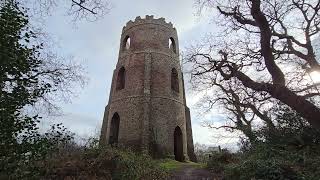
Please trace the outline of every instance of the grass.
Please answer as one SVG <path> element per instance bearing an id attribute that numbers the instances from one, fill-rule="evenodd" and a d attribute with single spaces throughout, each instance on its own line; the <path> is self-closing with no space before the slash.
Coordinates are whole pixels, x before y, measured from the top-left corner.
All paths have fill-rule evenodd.
<path id="1" fill-rule="evenodd" d="M 182 167 L 185 163 L 177 161 L 170 159 L 162 159 L 164 160 L 160 160 L 159 166 L 169 171 L 176 170 Z"/>
<path id="2" fill-rule="evenodd" d="M 206 164 L 191 162 L 192 161 L 181 162 L 171 159 L 162 159 L 164 160 L 160 160 L 159 165 L 161 167 L 168 171 L 172 171 L 177 170 L 183 167 L 184 166 L 191 166 L 195 168 L 206 168 Z"/>

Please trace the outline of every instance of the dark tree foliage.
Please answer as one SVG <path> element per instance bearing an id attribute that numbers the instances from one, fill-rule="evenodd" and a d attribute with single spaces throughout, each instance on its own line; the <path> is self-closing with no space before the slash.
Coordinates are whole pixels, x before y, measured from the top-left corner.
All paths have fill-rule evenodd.
<path id="1" fill-rule="evenodd" d="M 303 118 L 296 112 L 287 106 L 281 104 L 273 107 L 273 112 L 275 116 L 274 129 L 262 128 L 256 132 L 260 139 L 263 139 L 266 144 L 286 146 L 297 149 L 302 149 L 306 147 L 315 146 L 320 146 L 320 130 L 314 128 Z"/>
<path id="2" fill-rule="evenodd" d="M 38 116 L 29 116 L 21 114 L 22 109 L 27 105 L 35 103 L 38 98 L 42 96 L 45 92 L 50 90 L 50 84 L 46 84 L 42 82 L 35 76 L 41 63 L 42 62 L 38 59 L 41 46 L 34 46 L 28 47 L 29 42 L 34 36 L 33 32 L 26 28 L 28 21 L 23 12 L 18 8 L 17 4 L 7 1 L 0 11 L 0 44 L 1 48 L 0 59 L 1 66 L 0 73 L 1 90 L 0 99 L 1 128 L 0 133 L 1 149 L 1 169 L 7 168 L 9 164 L 17 159 L 15 158 L 23 158 L 18 156 L 22 156 L 30 150 L 30 148 L 22 144 L 29 144 L 27 136 L 36 134 L 37 129 L 36 124 L 38 121 Z M 18 139 L 18 137 L 21 133 L 25 134 Z"/>
<path id="3" fill-rule="evenodd" d="M 49 134 L 54 134 L 53 136 L 41 135 L 38 130 L 38 124 L 41 117 L 36 113 L 29 112 L 38 102 L 49 103 L 48 96 L 53 93 L 60 91 L 68 90 L 73 83 L 81 82 L 81 77 L 76 66 L 61 64 L 53 59 L 44 59 L 43 43 L 37 43 L 36 34 L 28 27 L 28 17 L 24 8 L 14 1 L 9 0 L 1 2 L 0 11 L 0 166 L 1 178 L 15 177 L 19 175 L 23 177 L 23 173 L 18 172 L 27 164 L 42 158 L 48 153 L 55 141 L 68 140 L 73 136 L 65 135 L 66 129 L 60 124 L 53 127 L 53 131 Z M 4 176 L 5 174 L 10 176 Z"/>
<path id="4" fill-rule="evenodd" d="M 272 108 L 275 117 L 274 122 L 274 127 L 271 129 L 265 126 L 253 132 L 257 138 L 254 142 L 248 137 L 240 142 L 241 149 L 238 153 L 228 154 L 220 153 L 212 154 L 212 158 L 208 159 L 208 167 L 222 174 L 225 179 L 238 180 L 256 179 L 277 180 L 284 180 L 288 179 L 297 180 L 301 180 L 305 179 L 316 180 L 320 178 L 320 158 L 319 154 L 320 146 L 320 131 L 312 127 L 307 121 L 302 118 L 294 111 L 287 106 L 282 104 L 280 104 Z M 225 159 L 221 157 L 229 157 Z"/>
<path id="5" fill-rule="evenodd" d="M 260 140 L 248 145 L 245 141 L 241 145 L 246 147 L 241 149 L 244 150 L 238 163 L 230 166 L 226 168 L 226 173 L 229 179 L 248 179 L 252 178 L 261 179 L 310 179 L 315 180 L 320 178 L 319 169 L 319 161 L 320 157 L 318 152 L 320 148 L 320 131 L 312 127 L 306 120 L 302 118 L 294 111 L 287 106 L 283 105 L 274 106 L 276 120 L 274 129 L 263 128 L 255 132 Z"/>

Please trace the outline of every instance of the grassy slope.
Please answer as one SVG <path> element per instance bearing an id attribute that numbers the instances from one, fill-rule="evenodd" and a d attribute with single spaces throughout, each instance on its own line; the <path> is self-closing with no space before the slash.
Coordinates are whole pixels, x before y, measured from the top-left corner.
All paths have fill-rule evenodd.
<path id="1" fill-rule="evenodd" d="M 177 170 L 185 166 L 191 166 L 197 168 L 206 168 L 206 165 L 205 164 L 197 163 L 189 161 L 185 162 L 180 162 L 175 160 L 169 159 L 162 159 L 164 160 L 159 160 L 159 165 L 160 167 L 165 169 L 169 171 L 172 171 Z"/>

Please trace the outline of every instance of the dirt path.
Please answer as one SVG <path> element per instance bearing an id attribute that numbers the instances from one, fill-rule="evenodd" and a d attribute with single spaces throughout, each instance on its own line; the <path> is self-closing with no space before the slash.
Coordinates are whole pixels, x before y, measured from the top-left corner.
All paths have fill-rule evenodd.
<path id="1" fill-rule="evenodd" d="M 183 165 L 183 167 L 179 168 L 180 169 L 172 173 L 171 180 L 214 180 L 213 176 L 210 172 L 209 170 L 197 167 L 196 167 L 189 165 Z"/>

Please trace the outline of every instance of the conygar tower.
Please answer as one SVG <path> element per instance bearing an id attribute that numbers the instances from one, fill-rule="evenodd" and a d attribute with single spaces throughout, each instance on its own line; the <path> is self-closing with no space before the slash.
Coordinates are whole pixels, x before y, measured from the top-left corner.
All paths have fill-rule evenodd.
<path id="1" fill-rule="evenodd" d="M 190 115 L 189 109 L 186 105 L 186 101 L 183 77 L 179 59 L 179 49 L 177 32 L 171 23 L 166 23 L 164 18 L 155 19 L 153 16 L 147 16 L 143 19 L 138 16 L 134 21 L 130 21 L 123 27 L 122 32 L 118 61 L 114 71 L 108 104 L 105 108 L 100 140 L 100 144 L 119 144 L 130 147 L 136 150 L 147 152 L 154 157 L 158 158 L 165 157 L 174 157 L 176 160 L 181 161 L 188 159 L 195 161 Z"/>

